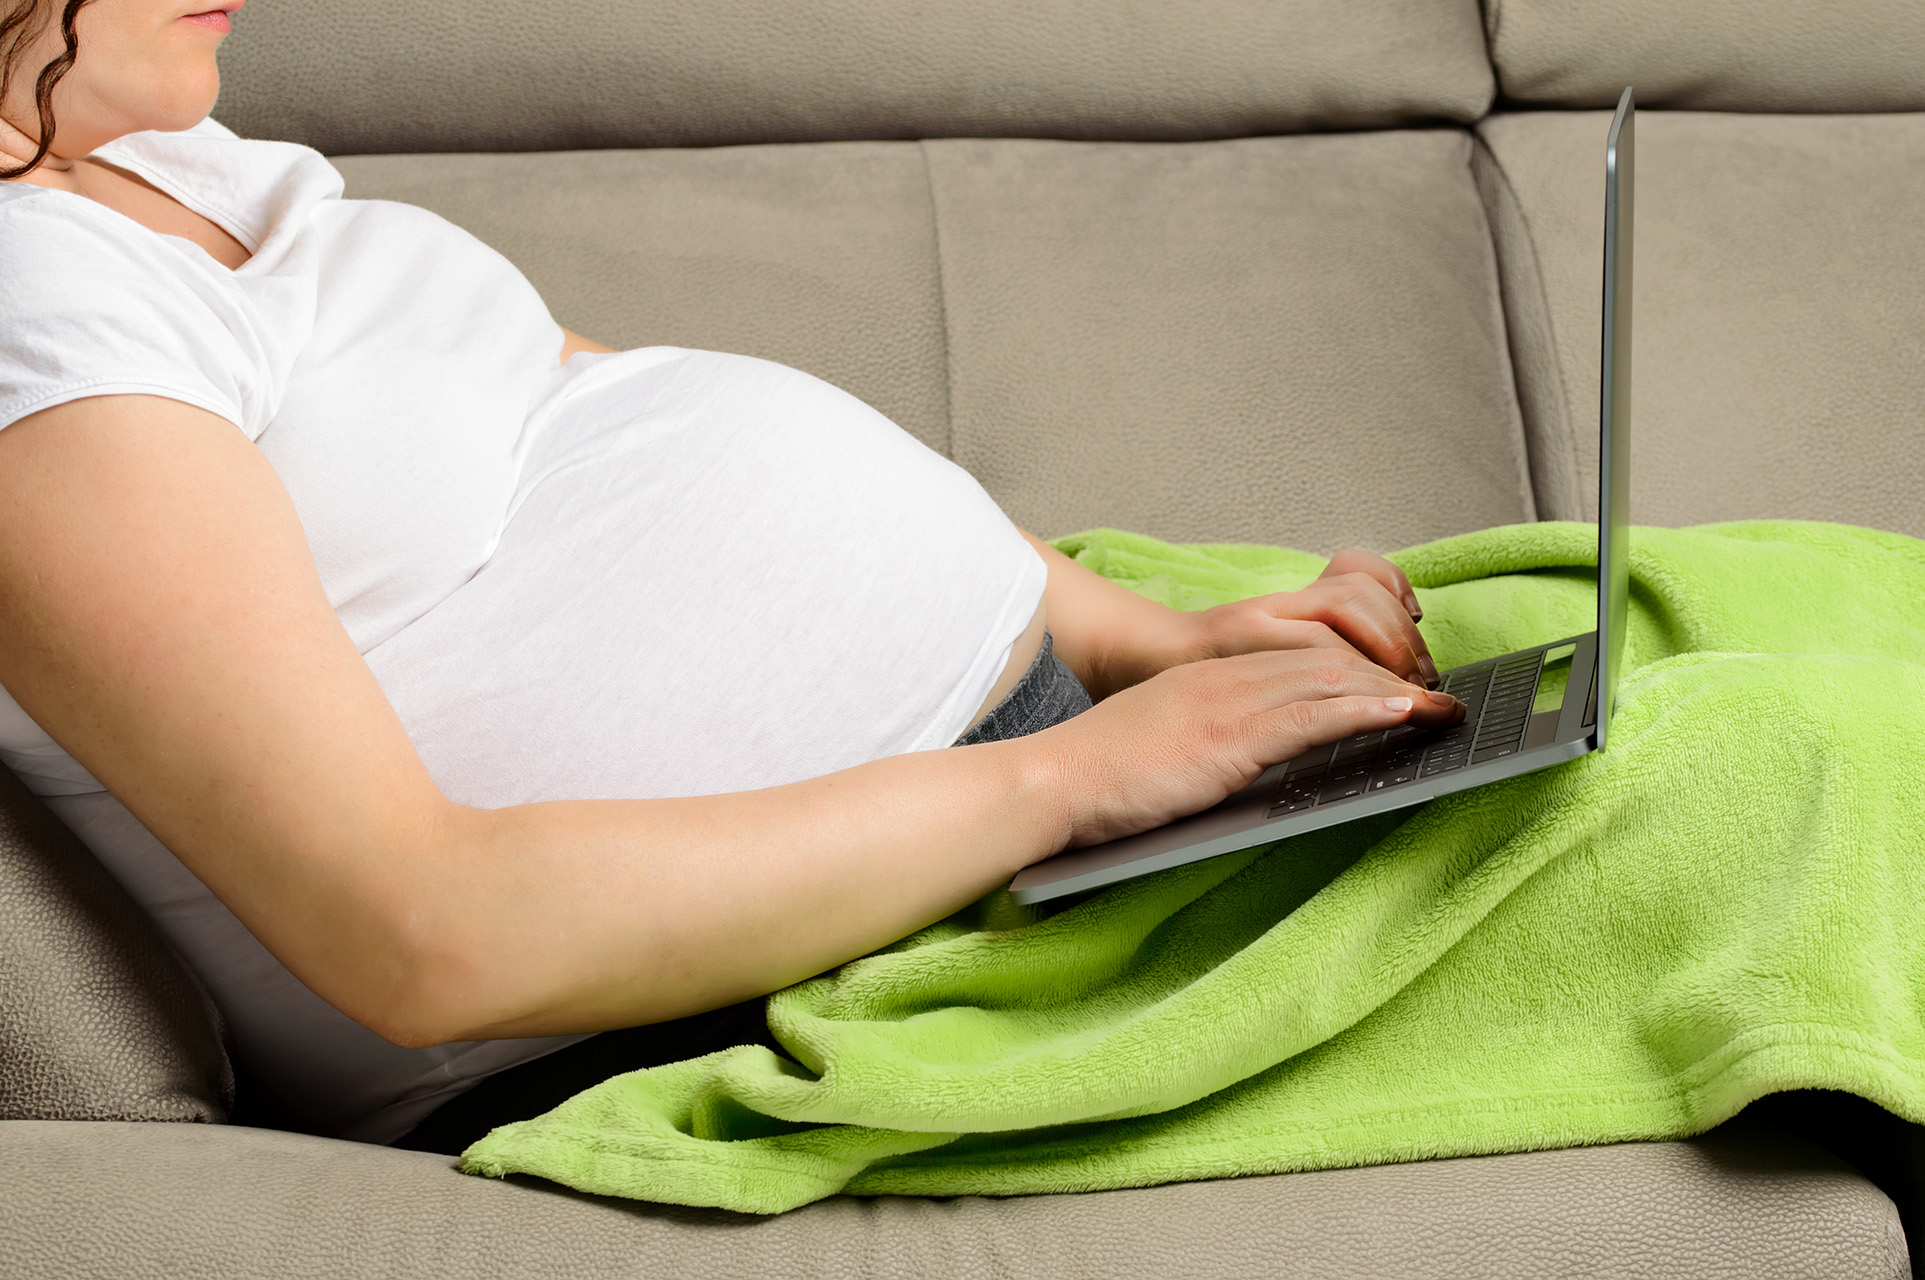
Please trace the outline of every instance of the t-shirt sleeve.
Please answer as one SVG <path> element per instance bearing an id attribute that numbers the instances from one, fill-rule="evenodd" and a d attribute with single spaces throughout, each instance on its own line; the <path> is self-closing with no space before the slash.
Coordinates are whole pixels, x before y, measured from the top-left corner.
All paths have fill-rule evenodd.
<path id="1" fill-rule="evenodd" d="M 190 256 L 205 252 L 186 240 L 154 234 L 116 212 L 65 192 L 38 190 L 0 202 L 0 429 L 39 410 L 77 399 L 109 394 L 148 394 L 186 402 L 228 419 L 256 439 L 272 417 L 263 355 L 241 291 Z"/>

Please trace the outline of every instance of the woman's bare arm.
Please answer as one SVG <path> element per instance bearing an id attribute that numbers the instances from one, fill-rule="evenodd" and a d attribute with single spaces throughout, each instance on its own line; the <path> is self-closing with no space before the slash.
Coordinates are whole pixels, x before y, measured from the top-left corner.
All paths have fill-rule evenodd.
<path id="1" fill-rule="evenodd" d="M 1358 730 L 1453 714 L 1355 655 L 1267 654 L 1194 664 L 1118 696 L 1076 720 L 1025 740 L 900 756 L 791 786 L 711 798 L 550 802 L 483 811 L 450 803 L 434 785 L 387 700 L 327 603 L 291 501 L 264 456 L 228 421 L 169 399 L 112 395 L 48 409 L 0 431 L 0 685 L 179 856 L 295 976 L 350 1016 L 399 1044 L 596 1030 L 675 1017 L 775 989 L 884 944 L 959 908 L 1030 862 L 1064 847 L 1140 830 L 1214 802 L 1272 761 Z"/>
<path id="2" fill-rule="evenodd" d="M 633 980 L 535 1031 L 585 1029 L 673 1016 L 773 988 L 891 940 L 966 903 L 1060 838 L 1006 755 L 983 753 L 934 769 L 926 757 L 779 792 L 717 800 L 551 804 L 498 813 L 463 809 L 442 797 L 324 596 L 293 506 L 267 461 L 235 426 L 207 412 L 157 397 L 102 397 L 44 411 L 0 434 L 0 683 L 174 851 L 297 976 L 350 1015 L 402 1043 L 468 1035 L 470 1020 L 512 1022 L 556 993 L 595 986 L 594 965 L 630 968 Z M 899 854 L 912 849 L 920 864 L 905 876 Z"/>
<path id="3" fill-rule="evenodd" d="M 1152 601 L 1098 575 L 1025 531 L 1024 535 L 1049 567 L 1045 602 L 1057 653 L 1098 700 L 1179 664 L 1276 649 L 1330 648 L 1351 651 L 1415 683 L 1436 686 L 1439 674 L 1416 623 L 1422 616 L 1413 589 L 1401 570 L 1380 556 L 1351 548 L 1335 555 L 1317 580 L 1299 592 L 1281 592 L 1193 612 L 1181 612 Z"/>

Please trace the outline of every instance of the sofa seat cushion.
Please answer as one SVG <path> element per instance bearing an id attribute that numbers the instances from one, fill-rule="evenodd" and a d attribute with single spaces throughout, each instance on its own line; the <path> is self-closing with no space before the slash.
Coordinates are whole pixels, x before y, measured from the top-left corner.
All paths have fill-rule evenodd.
<path id="1" fill-rule="evenodd" d="M 1392 547 L 1536 516 L 1487 223 L 1470 171 L 1471 137 L 1459 129 L 1435 129 L 1172 144 L 976 140 L 513 155 L 343 157 L 350 195 L 419 202 L 466 226 L 521 265 L 566 325 L 613 345 L 695 345 L 779 359 L 843 385 L 973 471 L 1019 523 L 1051 536 L 1104 523 L 1175 539 Z"/>
<path id="2" fill-rule="evenodd" d="M 1909 1272 L 1894 1205 L 1848 1167 L 1795 1139 L 1749 1134 L 1182 1184 L 1125 1191 L 1006 1199 L 829 1199 L 772 1219 L 600 1199 L 533 1181 L 465 1178 L 444 1157 L 248 1128 L 16 1122 L 2 1125 L 0 1273 L 88 1280 L 137 1272 L 189 1280 L 237 1275 L 421 1277 L 472 1273 L 593 1277 L 1036 1277 L 1318 1277 L 1538 1277 L 1624 1275 L 1762 1280 L 1896 1280 Z"/>
<path id="3" fill-rule="evenodd" d="M 1155 0 L 946 0 L 938 5 L 882 0 L 704 0 L 578 0 L 561 16 L 550 6 L 483 0 L 305 0 L 250 9 L 223 50 L 224 90 L 217 116 L 246 135 L 297 140 L 330 152 L 475 151 L 963 136 L 1029 136 L 1148 140 L 1238 136 L 1316 128 L 1355 128 L 1443 118 L 1468 124 L 1487 110 L 1494 87 L 1475 0 Z"/>
<path id="4" fill-rule="evenodd" d="M 1918 232 L 1918 210 L 1925 207 L 1925 113 L 1878 116 L 1760 116 L 1648 111 L 1639 113 L 1635 265 L 1632 517 L 1637 522 L 1671 525 L 1759 517 L 1835 520 L 1925 536 L 1925 492 L 1918 483 L 1919 406 L 1925 403 L 1925 242 Z M 1495 219 L 1508 273 L 1540 267 L 1545 324 L 1514 308 L 1513 341 L 1547 346 L 1558 371 L 1587 516 L 1595 507 L 1602 222 L 1602 156 L 1609 114 L 1534 112 L 1496 114 L 1480 126 L 1521 216 Z M 1520 353 L 1520 372 L 1535 361 Z"/>

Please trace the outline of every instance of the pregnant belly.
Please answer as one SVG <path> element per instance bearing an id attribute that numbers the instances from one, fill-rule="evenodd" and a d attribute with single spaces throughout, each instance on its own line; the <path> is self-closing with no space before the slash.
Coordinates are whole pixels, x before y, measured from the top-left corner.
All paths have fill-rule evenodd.
<path id="1" fill-rule="evenodd" d="M 902 752 L 945 747 L 1019 682 L 1041 646 L 1043 563 L 973 479 L 859 401 L 803 373 L 747 357 L 653 349 L 604 358 L 621 376 L 569 401 L 538 433 L 494 555 L 462 588 L 366 656 L 431 771 L 451 799 L 485 808 L 545 799 L 712 794 L 777 785 Z"/>

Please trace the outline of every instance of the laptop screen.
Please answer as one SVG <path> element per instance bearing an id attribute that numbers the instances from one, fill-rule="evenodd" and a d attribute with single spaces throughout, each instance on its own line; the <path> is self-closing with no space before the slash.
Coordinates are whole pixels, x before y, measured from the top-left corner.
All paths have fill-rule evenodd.
<path id="1" fill-rule="evenodd" d="M 1632 88 L 1624 89 L 1607 140 L 1601 376 L 1597 692 L 1596 741 L 1603 750 L 1621 668 L 1628 607 L 1628 545 L 1634 194 L 1634 104 Z"/>

